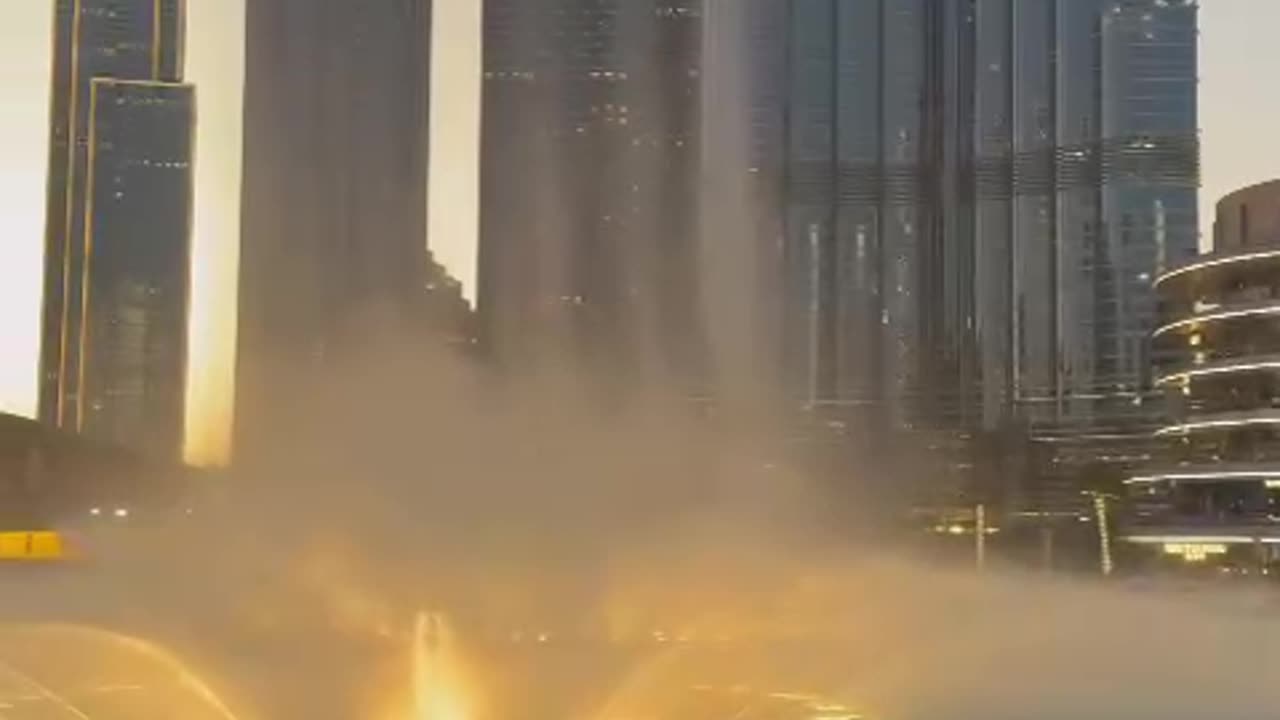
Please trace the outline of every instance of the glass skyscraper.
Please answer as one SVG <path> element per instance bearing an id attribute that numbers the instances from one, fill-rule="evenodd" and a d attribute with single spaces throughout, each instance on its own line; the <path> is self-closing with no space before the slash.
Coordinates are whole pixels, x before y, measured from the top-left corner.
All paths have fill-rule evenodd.
<path id="1" fill-rule="evenodd" d="M 179 0 L 60 0 L 56 2 L 39 415 L 50 425 L 173 458 L 181 454 L 191 196 L 191 151 L 194 108 L 193 89 L 180 83 L 185 9 Z"/>
<path id="2" fill-rule="evenodd" d="M 193 128 L 195 120 L 194 91 L 189 85 L 96 78 L 91 93 L 93 131 L 90 140 L 87 244 L 80 352 L 82 369 L 79 392 L 84 397 L 80 422 L 84 433 L 98 440 L 175 460 L 179 458 L 183 441 L 190 251 Z"/>
<path id="3" fill-rule="evenodd" d="M 517 364 L 532 362 L 542 352 L 566 352 L 619 371 L 653 351 L 653 361 L 682 379 L 693 376 L 700 362 L 696 248 L 701 25 L 701 0 L 485 0 L 479 311 L 481 340 L 495 356 Z"/>
<path id="4" fill-rule="evenodd" d="M 426 225 L 431 0 L 279 0 L 249 3 L 247 21 L 244 242 L 241 250 L 236 420 L 237 456 L 255 456 L 277 413 L 295 405 L 289 394 L 293 381 L 310 371 L 325 372 L 336 356 L 371 329 L 370 316 L 393 323 L 414 323 L 428 273 Z"/>
<path id="5" fill-rule="evenodd" d="M 1197 251 L 1196 4 L 1181 0 L 789 0 L 782 52 L 773 51 L 786 73 L 756 77 L 784 99 L 783 163 L 778 172 L 786 228 L 781 270 L 786 378 L 792 393 L 811 404 L 876 408 L 897 427 L 981 430 L 1020 424 L 1047 435 L 1143 432 L 1153 423 L 1147 339 L 1155 311 L 1151 279 L 1159 269 Z"/>

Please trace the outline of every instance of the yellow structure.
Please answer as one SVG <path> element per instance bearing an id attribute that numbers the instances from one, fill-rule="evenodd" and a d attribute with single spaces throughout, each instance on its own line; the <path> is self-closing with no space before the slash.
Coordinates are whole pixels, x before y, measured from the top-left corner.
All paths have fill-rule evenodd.
<path id="1" fill-rule="evenodd" d="M 54 531 L 10 531 L 0 533 L 0 562 L 46 562 L 66 559 L 69 554 L 62 535 Z"/>

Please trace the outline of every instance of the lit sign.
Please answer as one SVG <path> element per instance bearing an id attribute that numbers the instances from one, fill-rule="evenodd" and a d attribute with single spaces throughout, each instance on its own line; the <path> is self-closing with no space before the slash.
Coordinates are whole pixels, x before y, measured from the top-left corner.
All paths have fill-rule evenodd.
<path id="1" fill-rule="evenodd" d="M 1211 556 L 1224 555 L 1227 551 L 1227 545 L 1218 543 L 1166 543 L 1163 547 L 1164 554 L 1178 556 L 1188 562 L 1203 562 Z"/>

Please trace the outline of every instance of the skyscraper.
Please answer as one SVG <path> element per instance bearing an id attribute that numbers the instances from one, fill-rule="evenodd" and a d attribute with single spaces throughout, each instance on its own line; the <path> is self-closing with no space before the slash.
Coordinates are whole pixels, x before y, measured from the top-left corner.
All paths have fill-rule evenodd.
<path id="1" fill-rule="evenodd" d="M 525 364 L 544 351 L 564 352 L 615 372 L 638 367 L 656 368 L 681 382 L 694 383 L 701 363 L 697 281 L 698 149 L 700 98 L 701 1 L 692 0 L 486 0 L 484 24 L 485 39 L 481 193 L 481 233 L 478 307 L 482 340 L 497 357 Z"/>
<path id="2" fill-rule="evenodd" d="M 95 78 L 91 93 L 86 242 L 80 337 L 79 426 L 90 437 L 176 460 L 181 456 L 183 442 L 190 254 L 194 97 L 190 85 Z"/>
<path id="3" fill-rule="evenodd" d="M 787 231 L 782 262 L 786 367 L 791 392 L 811 403 L 878 408 L 899 427 L 977 430 L 1022 423 L 1038 434 L 1144 432 L 1153 424 L 1146 338 L 1156 312 L 1150 279 L 1159 268 L 1194 253 L 1197 245 L 1196 6 L 1187 0 L 882 0 L 854 3 L 831 0 L 790 0 L 783 32 L 784 163 L 780 185 Z"/>
<path id="4" fill-rule="evenodd" d="M 245 235 L 241 256 L 237 413 L 237 446 L 253 453 L 253 438 L 272 425 L 271 412 L 290 404 L 284 390 L 301 371 L 326 367 L 348 338 L 360 335 L 369 313 L 395 317 L 417 304 L 426 273 L 426 199 L 430 0 L 284 0 L 250 4 L 248 10 Z"/>
<path id="5" fill-rule="evenodd" d="M 191 87 L 180 84 L 185 9 L 179 0 L 60 0 L 56 3 L 39 415 L 51 425 L 175 457 L 181 452 L 190 233 L 192 135 L 194 103 Z"/>
<path id="6" fill-rule="evenodd" d="M 782 209 L 778 200 L 783 162 L 784 113 L 785 37 L 778 29 L 787 25 L 788 4 L 769 0 L 710 0 L 703 5 L 702 110 L 699 144 L 701 155 L 701 261 L 707 271 L 700 274 L 700 289 L 707 312 L 707 325 L 718 381 L 732 380 L 730 373 L 743 373 L 756 390 L 770 388 L 779 368 L 779 278 L 775 276 L 782 239 Z"/>

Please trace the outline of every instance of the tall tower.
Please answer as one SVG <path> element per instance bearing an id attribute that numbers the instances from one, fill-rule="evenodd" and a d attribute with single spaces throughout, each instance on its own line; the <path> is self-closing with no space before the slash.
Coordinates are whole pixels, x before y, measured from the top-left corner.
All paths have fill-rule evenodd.
<path id="1" fill-rule="evenodd" d="M 755 123 L 749 147 L 780 148 L 777 169 L 762 161 L 754 170 L 774 179 L 772 200 L 784 230 L 776 263 L 784 387 L 796 406 L 827 409 L 864 428 L 932 432 L 927 445 L 943 448 L 986 447 L 970 441 L 976 432 L 1003 439 L 1025 434 L 1051 448 L 1057 469 L 1097 457 L 1129 462 L 1143 457 L 1161 412 L 1148 369 L 1155 300 L 1150 278 L 1197 250 L 1198 154 L 1196 99 L 1196 4 L 1190 0 L 790 0 L 770 6 L 744 2 L 736 9 L 754 15 L 739 25 L 767 29 L 750 41 L 782 71 L 752 70 L 750 97 L 775 99 L 782 123 Z M 950 468 L 974 468 L 972 456 L 943 461 Z M 1065 482 L 1061 498 L 1079 497 Z"/>
<path id="2" fill-rule="evenodd" d="M 479 302 L 481 339 L 501 361 L 525 365 L 543 353 L 564 354 L 612 373 L 638 367 L 657 368 L 678 382 L 696 382 L 701 362 L 697 280 L 697 193 L 700 102 L 701 0 L 486 0 Z"/>
<path id="3" fill-rule="evenodd" d="M 778 266 L 782 224 L 781 206 L 777 201 L 782 169 L 785 109 L 780 101 L 786 70 L 784 32 L 789 12 L 787 4 L 770 0 L 709 0 L 703 4 L 702 107 L 699 147 L 701 154 L 701 260 L 707 270 L 699 278 L 718 383 L 747 381 L 751 393 L 767 392 L 779 372 L 779 280 L 774 273 Z"/>
<path id="4" fill-rule="evenodd" d="M 180 83 L 185 19 L 181 0 L 58 0 L 56 7 L 40 386 L 40 417 L 50 425 L 176 458 L 180 452 L 184 409 L 186 312 L 189 283 L 193 89 Z"/>
<path id="5" fill-rule="evenodd" d="M 289 380 L 309 371 L 323 371 L 349 338 L 365 333 L 369 316 L 396 317 L 418 300 L 426 274 L 426 228 L 429 48 L 431 4 L 429 0 L 281 0 L 248 4 L 245 235 L 241 255 L 237 403 L 237 446 L 252 455 L 254 438 L 271 425 L 272 411 L 288 406 Z"/>
<path id="6" fill-rule="evenodd" d="M 821 401 L 876 404 L 902 425 L 995 427 L 1016 415 L 1035 425 L 1092 427 L 1132 415 L 1148 388 L 1143 331 L 1154 319 L 1149 279 L 1158 268 L 1195 251 L 1198 157 L 1195 96 L 1195 3 L 1182 0 L 979 0 L 880 0 L 860 4 L 826 0 L 791 0 L 784 24 L 786 157 L 780 200 L 787 218 L 784 266 L 789 354 L 793 383 Z"/>

